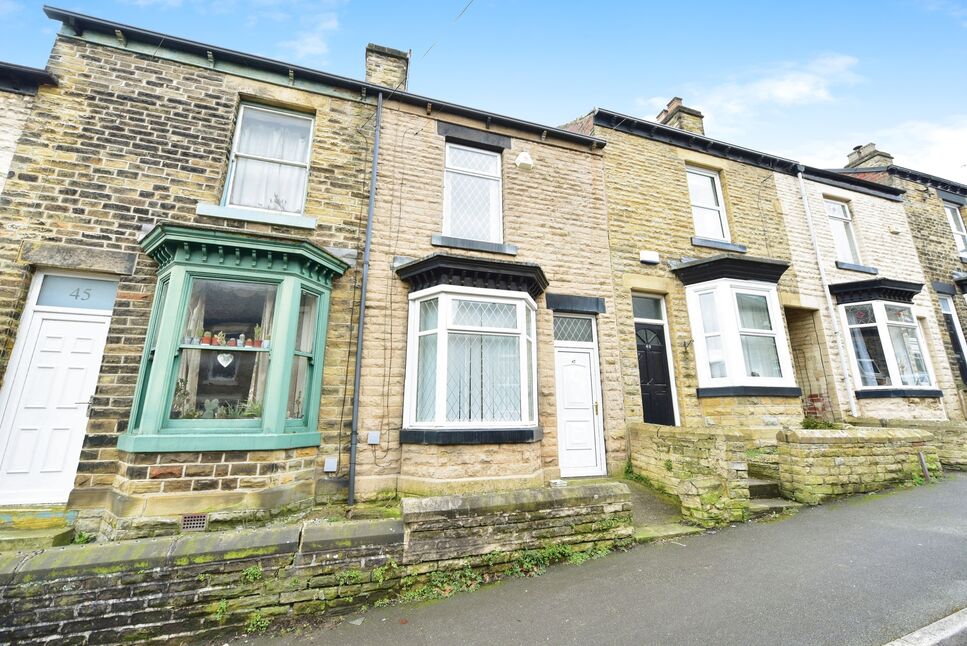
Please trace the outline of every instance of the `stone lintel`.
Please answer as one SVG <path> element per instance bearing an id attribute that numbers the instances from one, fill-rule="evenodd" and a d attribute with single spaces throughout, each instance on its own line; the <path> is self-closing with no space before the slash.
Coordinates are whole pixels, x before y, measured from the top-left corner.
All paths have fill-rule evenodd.
<path id="1" fill-rule="evenodd" d="M 133 275 L 137 258 L 137 253 L 44 242 L 24 241 L 21 245 L 19 260 L 24 263 L 36 266 L 88 271 L 122 275 Z"/>

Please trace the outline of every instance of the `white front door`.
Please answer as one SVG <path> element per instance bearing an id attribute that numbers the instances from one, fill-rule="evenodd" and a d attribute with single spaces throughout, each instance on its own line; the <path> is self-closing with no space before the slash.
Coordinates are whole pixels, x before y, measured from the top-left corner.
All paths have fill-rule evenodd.
<path id="1" fill-rule="evenodd" d="M 568 341 L 555 341 L 555 357 L 558 443 L 561 477 L 570 477 L 605 475 L 606 469 L 603 435 L 602 414 L 597 354 L 593 328 L 593 318 L 584 318 L 589 329 L 587 338 L 579 336 L 583 341 L 574 341 L 573 326 Z M 556 319 L 568 318 L 571 324 L 583 319 L 576 317 L 555 316 Z M 556 332 L 566 329 L 566 326 L 555 324 Z"/>
<path id="2" fill-rule="evenodd" d="M 110 322 L 110 310 L 104 312 L 103 307 L 112 307 L 116 282 L 97 279 L 37 274 L 23 316 L 0 396 L 0 504 L 64 503 L 73 487 L 88 417 L 88 405 L 96 386 Z M 40 284 L 47 278 L 52 279 L 42 293 Z"/>

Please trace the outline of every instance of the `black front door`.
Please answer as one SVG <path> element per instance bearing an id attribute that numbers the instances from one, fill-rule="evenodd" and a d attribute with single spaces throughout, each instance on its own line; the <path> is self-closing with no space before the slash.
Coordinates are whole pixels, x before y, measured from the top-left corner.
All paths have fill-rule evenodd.
<path id="1" fill-rule="evenodd" d="M 659 324 L 643 323 L 635 323 L 640 385 L 645 422 L 666 425 L 675 425 L 671 382 L 668 366 L 668 355 L 665 342 L 663 326 Z"/>

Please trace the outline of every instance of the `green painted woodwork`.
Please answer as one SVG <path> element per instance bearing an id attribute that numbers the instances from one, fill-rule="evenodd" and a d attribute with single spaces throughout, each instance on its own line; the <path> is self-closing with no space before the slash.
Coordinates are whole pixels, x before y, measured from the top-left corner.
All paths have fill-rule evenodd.
<path id="1" fill-rule="evenodd" d="M 129 430 L 119 437 L 118 448 L 125 451 L 144 452 L 223 450 L 259 450 L 315 446 L 319 445 L 318 413 L 332 281 L 349 269 L 347 264 L 306 241 L 293 238 L 265 237 L 165 225 L 157 226 L 142 242 L 143 249 L 159 263 L 159 286 L 154 300 Z M 276 286 L 271 345 L 263 354 L 270 356 L 260 418 L 218 419 L 173 419 L 169 417 L 181 358 L 183 329 L 193 280 L 200 279 L 268 283 Z M 297 331 L 300 299 L 303 290 L 318 295 L 315 334 L 306 383 L 303 419 L 287 419 L 287 405 Z"/>

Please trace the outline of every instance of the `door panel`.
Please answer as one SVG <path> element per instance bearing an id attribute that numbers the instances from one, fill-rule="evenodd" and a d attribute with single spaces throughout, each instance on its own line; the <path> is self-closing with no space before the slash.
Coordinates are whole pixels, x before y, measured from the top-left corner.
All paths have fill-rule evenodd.
<path id="1" fill-rule="evenodd" d="M 588 349 L 556 349 L 556 365 L 559 448 L 561 476 L 601 475 L 604 471 L 604 462 L 601 450 L 597 414 L 595 407 L 595 370 L 592 351 Z"/>
<path id="2" fill-rule="evenodd" d="M 0 504 L 25 504 L 64 502 L 72 488 L 87 422 L 88 402 L 95 390 L 108 329 L 108 317 L 34 312 L 26 330 L 21 329 L 23 349 L 15 366 L 8 369 L 9 391 L 4 409 L 0 414 Z"/>
<path id="3" fill-rule="evenodd" d="M 666 425 L 675 425 L 673 394 L 663 325 L 637 322 L 635 326 L 639 372 L 644 422 Z"/>

